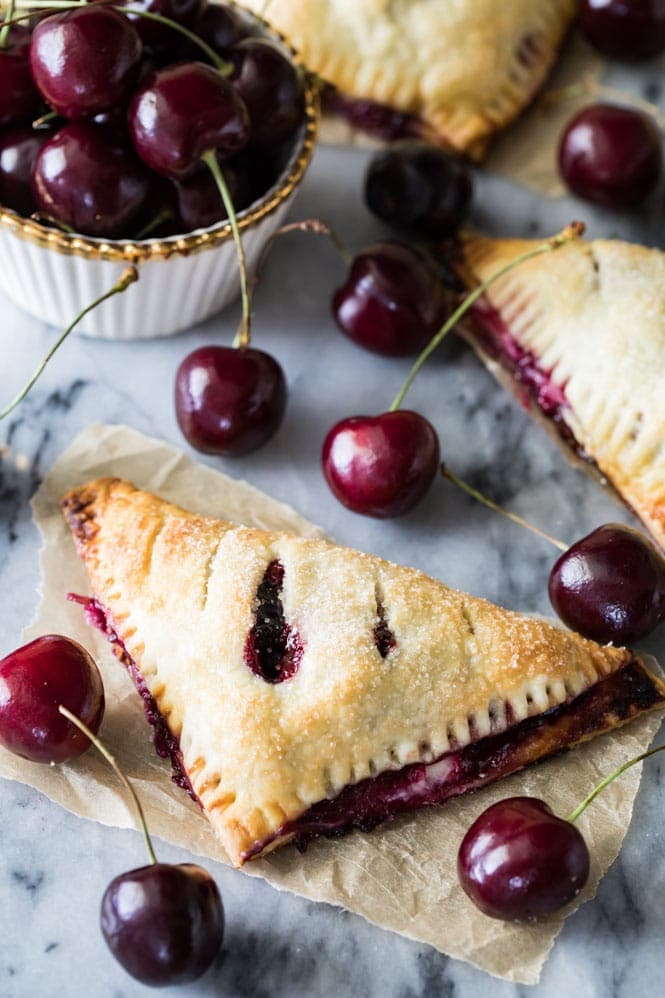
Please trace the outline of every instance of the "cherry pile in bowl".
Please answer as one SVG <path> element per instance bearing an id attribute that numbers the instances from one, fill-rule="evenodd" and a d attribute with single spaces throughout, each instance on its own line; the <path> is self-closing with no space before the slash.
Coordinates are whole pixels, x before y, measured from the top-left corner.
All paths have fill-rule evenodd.
<path id="1" fill-rule="evenodd" d="M 126 14 L 119 5 L 92 3 L 34 19 L 31 25 L 0 26 L 0 204 L 25 216 L 37 213 L 40 220 L 79 234 L 107 239 L 132 239 L 185 233 L 217 224 L 227 216 L 218 189 L 200 157 L 214 151 L 237 211 L 243 209 L 267 192 L 286 167 L 304 118 L 304 86 L 301 74 L 277 43 L 256 33 L 255 24 L 228 6 L 207 5 L 207 0 L 138 0 Z"/>

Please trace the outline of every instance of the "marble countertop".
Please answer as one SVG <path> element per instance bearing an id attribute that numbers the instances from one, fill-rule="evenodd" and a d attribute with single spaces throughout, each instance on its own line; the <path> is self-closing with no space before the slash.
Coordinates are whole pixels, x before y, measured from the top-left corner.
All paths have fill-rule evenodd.
<path id="1" fill-rule="evenodd" d="M 366 996 L 372 998 L 435 996 L 515 998 L 528 992 L 542 998 L 573 994 L 578 998 L 631 998 L 655 994 L 662 964 L 665 910 L 661 902 L 665 885 L 665 805 L 660 784 L 665 764 L 657 758 L 647 765 L 630 829 L 619 858 L 601 884 L 598 896 L 569 919 L 535 989 L 506 984 L 423 946 L 375 928 L 356 916 L 281 893 L 240 873 L 209 864 L 223 894 L 228 925 L 224 948 L 214 968 L 186 994 L 238 996 Z M 255 342 L 276 354 L 288 374 L 290 398 L 286 420 L 271 446 L 241 461 L 206 460 L 289 503 L 342 542 L 419 567 L 453 585 L 522 611 L 550 612 L 545 587 L 552 549 L 439 481 L 415 513 L 398 522 L 377 522 L 351 515 L 336 503 L 322 481 L 317 454 L 326 429 L 340 416 L 386 408 L 402 380 L 408 363 L 371 357 L 340 337 L 329 314 L 328 301 L 344 270 L 328 244 L 296 235 L 287 237 L 269 259 L 255 302 Z M 140 836 L 80 820 L 25 786 L 0 784 L 0 998 L 50 995 L 116 997 L 149 993 L 125 974 L 108 953 L 95 923 L 102 891 L 113 875 L 144 862 Z M 23 405 L 0 428 L 0 656 L 15 646 L 36 605 L 38 539 L 27 502 L 47 469 L 76 433 L 92 422 L 121 422 L 183 446 L 172 409 L 172 380 L 179 359 L 196 346 L 211 341 L 230 342 L 238 317 L 237 307 L 186 334 L 167 340 L 122 344 L 75 338 L 66 345 Z M 569 467 L 555 446 L 485 373 L 468 349 L 450 339 L 418 378 L 409 401 L 436 423 L 444 457 L 456 471 L 561 538 L 572 540 L 600 523 L 627 515 L 589 479 Z M 663 246 L 661 196 L 627 219 L 564 199 L 548 202 L 499 178 L 480 177 L 474 206 L 475 224 L 497 234 L 551 233 L 576 216 L 587 220 L 591 235 L 614 235 Z M 360 191 L 367 153 L 321 149 L 293 208 L 292 217 L 320 216 L 336 225 L 353 248 L 360 248 L 383 232 L 363 207 Z M 2 300 L 2 397 L 11 398 L 52 342 L 55 333 Z M 657 70 L 636 77 L 642 92 L 656 98 Z M 645 646 L 665 659 L 663 629 Z M 159 858 L 181 862 L 186 854 L 162 844 Z"/>

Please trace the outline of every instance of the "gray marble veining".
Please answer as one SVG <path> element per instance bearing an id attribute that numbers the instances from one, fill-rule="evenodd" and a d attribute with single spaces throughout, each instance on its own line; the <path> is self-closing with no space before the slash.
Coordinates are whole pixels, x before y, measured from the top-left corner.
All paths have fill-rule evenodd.
<path id="1" fill-rule="evenodd" d="M 186 994 L 262 998 L 340 995 L 373 998 L 474 997 L 482 992 L 505 998 L 535 993 L 541 998 L 634 998 L 662 994 L 662 941 L 665 936 L 665 808 L 659 758 L 646 768 L 632 824 L 619 858 L 600 886 L 598 897 L 569 919 L 535 990 L 505 984 L 425 947 L 376 929 L 355 916 L 280 893 L 244 875 L 212 865 L 224 897 L 229 924 L 224 949 L 213 970 Z M 379 359 L 356 349 L 336 332 L 327 306 L 344 269 L 327 243 L 296 235 L 287 237 L 271 257 L 255 302 L 255 341 L 273 351 L 288 372 L 291 400 L 284 425 L 271 446 L 239 463 L 209 461 L 292 504 L 341 541 L 421 568 L 457 586 L 520 610 L 548 612 L 545 581 L 552 551 L 440 482 L 419 509 L 399 523 L 381 523 L 351 516 L 332 499 L 321 479 L 317 455 L 326 430 L 339 416 L 388 407 L 406 370 L 406 363 Z M 80 821 L 27 787 L 0 782 L 0 998 L 58 996 L 113 998 L 149 993 L 126 976 L 107 953 L 95 924 L 101 892 L 113 875 L 144 862 L 139 835 Z M 0 655 L 15 646 L 36 605 L 37 541 L 27 502 L 48 466 L 77 432 L 93 421 L 123 422 L 180 444 L 171 403 L 173 371 L 184 353 L 209 340 L 229 342 L 239 314 L 233 309 L 189 333 L 169 340 L 120 344 L 71 339 L 26 401 L 0 430 Z M 592 482 L 566 465 L 558 450 L 488 377 L 467 349 L 452 340 L 445 344 L 417 381 L 409 401 L 433 420 L 441 435 L 444 459 L 499 499 L 562 538 L 572 540 L 601 522 L 627 515 Z M 628 219 L 565 200 L 547 202 L 494 177 L 479 180 L 475 206 L 476 224 L 499 234 L 550 233 L 578 215 L 588 221 L 592 234 L 615 235 L 664 246 L 659 198 Z M 352 247 L 361 247 L 383 231 L 364 210 L 360 193 L 365 155 L 321 149 L 292 213 L 294 217 L 320 216 L 335 224 Z M 3 400 L 17 390 L 52 341 L 53 332 L 1 301 L 1 384 Z M 660 64 L 632 75 L 616 73 L 616 82 L 660 98 Z M 158 852 L 166 860 L 184 860 L 185 854 L 163 844 Z M 651 651 L 665 655 L 662 632 L 646 644 Z"/>

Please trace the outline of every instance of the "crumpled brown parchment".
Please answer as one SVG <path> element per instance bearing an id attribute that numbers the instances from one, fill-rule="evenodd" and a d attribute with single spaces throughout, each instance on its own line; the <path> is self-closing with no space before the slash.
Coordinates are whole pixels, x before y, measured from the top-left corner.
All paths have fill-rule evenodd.
<path id="1" fill-rule="evenodd" d="M 545 798 L 557 813 L 566 816 L 602 776 L 624 761 L 646 749 L 660 724 L 659 716 L 649 715 L 626 727 L 465 798 L 406 817 L 366 835 L 356 833 L 338 841 L 315 841 L 304 856 L 289 847 L 243 868 L 248 875 L 262 877 L 277 888 L 344 907 L 385 928 L 424 943 L 510 981 L 534 984 L 564 920 L 562 915 L 535 926 L 509 925 L 486 918 L 469 903 L 458 884 L 455 869 L 457 847 L 470 824 L 487 805 L 507 795 L 530 794 Z M 248 485 L 197 464 L 171 446 L 120 426 L 95 426 L 79 435 L 50 471 L 33 501 L 34 515 L 43 537 L 41 600 L 35 621 L 24 633 L 25 640 L 47 632 L 63 632 L 80 641 L 97 656 L 107 692 L 107 710 L 101 734 L 140 794 L 152 833 L 202 856 L 228 863 L 205 818 L 187 796 L 170 781 L 169 765 L 155 755 L 141 702 L 125 672 L 112 655 L 107 640 L 86 624 L 80 607 L 66 601 L 66 592 L 89 593 L 88 581 L 58 507 L 58 499 L 67 490 L 97 476 L 116 475 L 200 513 L 215 515 L 254 526 L 312 536 L 322 532 L 290 509 Z M 92 750 L 72 764 L 48 767 L 32 764 L 0 749 L 0 776 L 28 783 L 76 814 L 113 826 L 134 827 L 134 817 L 124 793 L 106 763 Z M 617 855 L 629 823 L 641 769 L 636 766 L 608 788 L 578 822 L 594 858 L 590 880 L 574 907 L 593 896 L 600 878 Z"/>

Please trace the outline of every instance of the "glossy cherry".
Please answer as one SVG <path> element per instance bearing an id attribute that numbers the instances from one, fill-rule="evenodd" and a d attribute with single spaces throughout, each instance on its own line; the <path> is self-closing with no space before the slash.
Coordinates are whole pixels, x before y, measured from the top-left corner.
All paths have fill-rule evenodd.
<path id="1" fill-rule="evenodd" d="M 69 119 L 86 119 L 115 108 L 126 101 L 138 79 L 143 46 L 137 32 L 124 15 L 109 7 L 91 4 L 79 10 L 71 10 L 53 15 L 40 22 L 34 30 L 30 53 L 30 64 L 34 80 L 43 96 L 57 113 Z"/>
<path id="2" fill-rule="evenodd" d="M 244 454 L 257 449 L 271 438 L 280 426 L 285 410 L 287 393 L 285 377 L 281 367 L 275 359 L 265 352 L 249 347 L 206 346 L 196 349 L 183 360 L 176 373 L 175 392 L 176 415 L 181 430 L 191 445 L 201 452 L 232 456 Z"/>
<path id="3" fill-rule="evenodd" d="M 218 53 L 223 56 L 228 56 L 230 48 L 242 39 L 246 32 L 245 26 L 235 11 L 231 8 L 222 4 L 215 3 L 206 5 L 197 19 L 193 30 Z"/>
<path id="4" fill-rule="evenodd" d="M 177 29 L 165 24 L 154 21 L 136 14 L 129 13 L 125 15 L 131 20 L 145 45 L 161 58 L 175 57 L 182 45 L 183 36 Z M 132 0 L 130 6 L 135 9 L 158 15 L 191 28 L 204 7 L 205 0 Z"/>
<path id="5" fill-rule="evenodd" d="M 42 763 L 62 762 L 76 758 L 89 748 L 90 742 L 84 734 L 59 713 L 58 706 L 63 705 L 83 721 L 95 734 L 101 725 L 105 704 L 102 680 L 94 661 L 84 648 L 70 639 L 59 635 L 47 635 L 38 638 L 12 652 L 0 661 L 0 742 L 6 749 L 31 761 Z"/>
<path id="6" fill-rule="evenodd" d="M 48 129 L 34 129 L 29 125 L 16 125 L 0 131 L 0 204 L 16 211 L 21 215 L 28 216 L 35 211 L 36 207 L 32 192 L 32 172 L 38 153 L 53 133 Z"/>
<path id="7" fill-rule="evenodd" d="M 180 231 L 189 232 L 214 225 L 227 217 L 226 211 L 213 176 L 208 170 L 203 170 L 174 183 L 176 207 Z M 251 197 L 249 183 L 246 174 L 235 169 L 229 164 L 222 169 L 236 211 L 240 211 L 250 203 Z"/>
<path id="8" fill-rule="evenodd" d="M 210 967 L 220 949 L 224 931 L 224 912 L 218 888 L 210 875 L 198 865 L 153 863 L 118 876 L 108 885 L 101 904 L 100 921 L 102 933 L 113 955 L 133 977 L 144 983 L 155 987 L 188 983 L 197 979 Z"/>
<path id="9" fill-rule="evenodd" d="M 515 797 L 500 801 L 486 809 L 476 820 L 467 832 L 459 849 L 457 866 L 460 883 L 467 895 L 482 912 L 494 918 L 510 921 L 526 921 L 545 917 L 561 909 L 573 900 L 584 886 L 588 878 L 590 865 L 589 851 L 582 835 L 572 823 L 556 816 L 544 801 L 530 797 Z"/>
<path id="10" fill-rule="evenodd" d="M 665 48 L 665 0 L 581 0 L 579 7 L 579 25 L 587 40 L 599 51 L 611 57 L 631 61 L 655 56 Z"/>
<path id="11" fill-rule="evenodd" d="M 404 356 L 418 353 L 439 329 L 447 311 L 444 289 L 433 268 L 420 253 L 406 245 L 395 242 L 382 242 L 371 245 L 354 258 L 344 284 L 335 291 L 332 303 L 333 316 L 341 330 L 358 344 L 376 353 L 393 356 Z"/>
<path id="12" fill-rule="evenodd" d="M 370 162 L 365 181 L 365 199 L 371 211 L 391 227 L 408 231 L 419 238 L 445 238 L 453 235 L 467 216 L 472 198 L 472 182 L 470 169 L 466 161 L 453 153 L 416 140 L 403 140 L 376 154 Z"/>
<path id="13" fill-rule="evenodd" d="M 656 125 L 650 117 L 639 110 L 599 103 L 586 107 L 575 116 L 565 129 L 559 148 L 559 165 L 564 181 L 574 194 L 587 200 L 613 208 L 627 208 L 635 206 L 647 197 L 655 187 L 660 175 L 662 159 L 660 134 Z"/>
<path id="14" fill-rule="evenodd" d="M 264 39 L 248 38 L 241 41 L 233 50 L 231 57 L 235 68 L 231 79 L 234 87 L 246 105 L 250 116 L 253 143 L 265 146 L 277 143 L 294 133 L 304 119 L 304 89 L 302 77 L 294 66 L 273 43 Z"/>
<path id="15" fill-rule="evenodd" d="M 568 626 L 589 638 L 603 643 L 628 644 L 650 634 L 665 618 L 665 560 L 652 543 L 638 531 L 625 525 L 609 523 L 598 528 L 571 546 L 555 563 L 549 578 L 549 596 L 555 611 Z"/>
<path id="16" fill-rule="evenodd" d="M 150 190 L 149 175 L 130 146 L 124 143 L 115 131 L 90 123 L 79 122 L 70 124 L 59 130 L 41 149 L 34 166 L 33 191 L 39 209 L 78 232 L 92 236 L 114 238 L 130 234 L 131 226 L 146 205 Z"/>
<path id="17" fill-rule="evenodd" d="M 0 127 L 11 123 L 28 121 L 38 113 L 42 99 L 32 78 L 29 61 L 31 36 L 28 29 L 20 25 L 15 25 L 9 29 L 8 44 L 0 50 Z"/>
<path id="18" fill-rule="evenodd" d="M 343 505 L 355 512 L 379 518 L 395 517 L 406 513 L 420 501 L 429 488 L 438 470 L 440 459 L 438 437 L 430 422 L 417 413 L 409 410 L 398 410 L 375 416 L 355 416 L 340 421 L 327 433 L 322 452 L 322 464 L 325 477 L 331 490 Z"/>
<path id="19" fill-rule="evenodd" d="M 149 167 L 167 177 L 178 179 L 195 172 L 204 153 L 215 150 L 224 158 L 229 158 L 246 146 L 250 132 L 247 109 L 233 86 L 215 69 L 202 63 L 177 63 L 155 72 L 139 88 L 130 106 L 128 119 L 130 131 L 136 150 Z"/>

